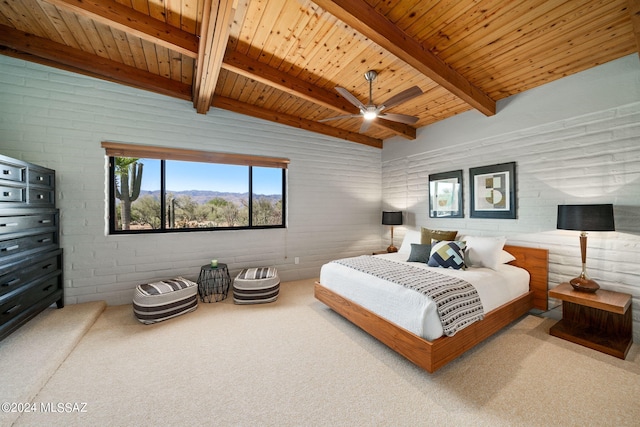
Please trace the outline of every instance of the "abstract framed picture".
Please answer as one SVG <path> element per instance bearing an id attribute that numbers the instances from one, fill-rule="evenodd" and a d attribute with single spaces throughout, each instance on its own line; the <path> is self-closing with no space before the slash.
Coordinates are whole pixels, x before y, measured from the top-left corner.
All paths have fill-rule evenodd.
<path id="1" fill-rule="evenodd" d="M 473 218 L 489 218 L 512 219 L 516 219 L 516 166 L 515 162 L 472 168 L 469 169 L 471 205 L 470 216 Z"/>
<path id="2" fill-rule="evenodd" d="M 429 175 L 429 216 L 432 218 L 463 218 L 463 175 L 462 170 L 448 172 Z"/>

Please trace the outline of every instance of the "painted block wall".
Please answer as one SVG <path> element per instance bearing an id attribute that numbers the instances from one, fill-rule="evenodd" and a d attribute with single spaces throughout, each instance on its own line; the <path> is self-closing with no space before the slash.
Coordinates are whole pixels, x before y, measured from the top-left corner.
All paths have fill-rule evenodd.
<path id="1" fill-rule="evenodd" d="M 482 119 L 473 111 L 421 129 L 415 144 L 403 144 L 399 141 L 386 141 L 383 153 L 383 207 L 405 211 L 406 226 L 396 230 L 400 237 L 406 229 L 423 227 L 458 231 L 462 235 L 506 236 L 510 244 L 547 248 L 550 252 L 549 288 L 579 275 L 581 267 L 579 232 L 556 230 L 557 204 L 613 203 L 617 232 L 588 233 L 587 272 L 602 288 L 633 294 L 634 342 L 640 342 L 640 63 L 636 54 L 509 98 L 500 104 L 497 116 Z M 516 161 L 518 217 L 514 220 L 470 218 L 469 168 Z M 458 170 L 463 169 L 465 218 L 437 219 L 428 217 L 428 174 Z M 559 301 L 550 300 L 552 307 Z"/>
<path id="2" fill-rule="evenodd" d="M 61 245 L 64 249 L 65 302 L 70 304 L 103 299 L 110 305 L 130 303 L 136 284 L 179 275 L 196 280 L 201 267 L 213 258 L 228 264 L 232 277 L 243 267 L 275 265 L 283 281 L 317 277 L 322 264 L 338 257 L 361 255 L 381 248 L 381 150 L 216 109 L 205 115 L 198 114 L 190 103 L 6 57 L 0 55 L 0 153 L 55 169 L 57 185 L 57 205 L 61 212 Z M 288 224 L 287 229 L 226 231 L 109 236 L 106 231 L 107 211 L 107 159 L 100 143 L 108 141 L 289 158 L 287 202 Z"/>

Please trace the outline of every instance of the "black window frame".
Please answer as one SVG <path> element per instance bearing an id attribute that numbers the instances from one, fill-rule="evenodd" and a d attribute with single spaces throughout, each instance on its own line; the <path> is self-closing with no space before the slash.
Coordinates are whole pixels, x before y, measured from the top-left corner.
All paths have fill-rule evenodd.
<path id="1" fill-rule="evenodd" d="M 247 156 L 224 153 L 194 152 L 187 150 L 189 154 L 208 153 L 212 159 L 221 158 L 226 161 L 200 161 L 182 156 L 157 155 L 155 151 L 151 151 L 151 155 L 144 156 L 150 153 L 135 151 L 142 146 L 121 145 L 134 148 L 128 151 L 125 149 L 117 150 L 112 147 L 118 147 L 122 144 L 103 142 L 103 147 L 107 148 L 107 154 L 109 161 L 109 208 L 108 227 L 110 235 L 133 234 L 148 234 L 209 231 L 242 230 L 275 229 L 287 228 L 287 166 L 289 162 L 287 159 L 278 159 L 274 162 L 271 158 L 263 158 L 256 156 Z M 244 226 L 220 227 L 179 228 L 168 228 L 166 218 L 167 213 L 166 204 L 167 190 L 165 184 L 166 162 L 171 160 L 190 161 L 199 163 L 230 164 L 248 167 L 248 225 Z M 116 184 L 115 157 L 133 157 L 142 159 L 149 158 L 160 160 L 160 195 L 161 223 L 159 229 L 123 230 L 116 229 L 116 199 L 115 194 Z M 261 167 L 281 169 L 282 175 L 281 185 L 282 189 L 282 223 L 275 225 L 253 225 L 253 171 L 253 167 Z M 230 157 L 234 161 L 227 161 Z"/>

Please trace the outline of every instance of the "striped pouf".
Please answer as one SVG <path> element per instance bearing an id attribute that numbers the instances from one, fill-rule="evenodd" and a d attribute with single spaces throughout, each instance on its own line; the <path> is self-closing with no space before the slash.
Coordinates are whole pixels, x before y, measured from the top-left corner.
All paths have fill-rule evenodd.
<path id="1" fill-rule="evenodd" d="M 276 267 L 260 267 L 258 268 L 252 268 L 244 269 L 235 277 L 233 285 L 233 298 L 235 304 L 249 304 L 268 303 L 276 301 L 279 293 L 280 281 Z"/>
<path id="2" fill-rule="evenodd" d="M 197 308 L 197 284 L 181 277 L 148 284 L 137 285 L 133 300 L 133 308 L 134 314 L 139 321 L 145 324 L 150 324 L 162 321 L 193 311 Z"/>

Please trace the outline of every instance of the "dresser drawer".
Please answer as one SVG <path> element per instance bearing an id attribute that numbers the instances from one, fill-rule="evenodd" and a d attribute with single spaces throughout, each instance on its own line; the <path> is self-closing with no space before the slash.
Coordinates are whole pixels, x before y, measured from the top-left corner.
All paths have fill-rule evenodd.
<path id="1" fill-rule="evenodd" d="M 32 281 L 45 276 L 62 269 L 62 262 L 61 251 L 56 251 L 54 255 L 42 259 L 38 259 L 33 257 L 29 257 L 24 261 L 15 264 L 0 276 L 0 296 L 7 294 L 16 290 Z"/>
<path id="2" fill-rule="evenodd" d="M 31 187 L 29 189 L 29 204 L 33 206 L 55 206 L 55 191 L 48 189 L 42 189 Z"/>
<path id="3" fill-rule="evenodd" d="M 55 174 L 52 170 L 44 169 L 39 169 L 34 167 L 30 167 L 28 171 L 28 182 L 33 185 L 45 187 L 53 189 L 55 184 Z"/>
<path id="4" fill-rule="evenodd" d="M 55 171 L 51 169 L 0 154 L 0 342 L 47 307 L 54 303 L 60 308 L 64 307 L 63 270 L 63 251 L 59 246 L 59 212 L 55 206 Z"/>
<path id="5" fill-rule="evenodd" d="M 35 303 L 54 293 L 61 288 L 61 284 L 60 275 L 56 275 L 42 281 L 37 282 L 29 286 L 25 290 L 9 298 L 4 301 L 0 302 L 0 324 L 7 322 L 16 317 L 29 308 Z"/>
<path id="6" fill-rule="evenodd" d="M 0 202 L 26 203 L 26 188 L 15 187 L 3 185 L 0 185 Z"/>
<path id="7" fill-rule="evenodd" d="M 53 232 L 45 233 L 21 237 L 0 241 L 0 260 L 4 258 L 28 251 L 35 252 L 41 249 L 44 250 L 52 247 L 57 244 L 57 233 Z"/>
<path id="8" fill-rule="evenodd" d="M 0 160 L 0 179 L 18 182 L 26 182 L 25 178 L 26 168 L 25 166 L 11 164 L 11 163 L 6 161 Z"/>
<path id="9" fill-rule="evenodd" d="M 24 215 L 8 216 L 4 217 L 0 216 L 0 236 L 4 234 L 13 233 L 41 228 L 53 227 L 57 225 L 57 215 L 54 213 L 44 213 L 42 214 Z"/>

